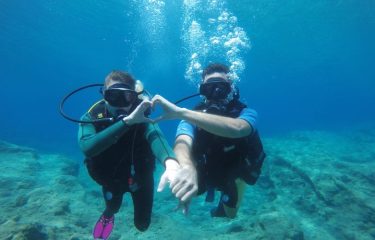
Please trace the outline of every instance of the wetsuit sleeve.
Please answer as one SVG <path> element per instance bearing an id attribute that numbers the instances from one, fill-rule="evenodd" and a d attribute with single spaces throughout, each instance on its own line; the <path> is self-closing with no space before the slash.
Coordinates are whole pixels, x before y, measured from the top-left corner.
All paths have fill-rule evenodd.
<path id="1" fill-rule="evenodd" d="M 180 135 L 187 135 L 191 137 L 194 141 L 194 134 L 195 126 L 184 120 L 181 120 L 177 128 L 176 134 L 176 138 Z"/>
<path id="2" fill-rule="evenodd" d="M 145 135 L 146 138 L 149 143 L 154 154 L 159 161 L 164 165 L 165 161 L 168 159 L 173 159 L 177 161 L 174 153 L 172 149 L 166 140 L 158 125 L 157 124 L 153 124 L 149 123 L 151 124 L 147 124 L 147 129 Z"/>
<path id="3" fill-rule="evenodd" d="M 128 126 L 122 121 L 119 121 L 101 131 L 97 133 L 94 125 L 90 123 L 82 123 L 79 125 L 78 138 L 79 145 L 83 153 L 88 157 L 93 157 L 99 154 L 117 142 L 120 137 L 128 130 Z M 89 115 L 90 114 L 86 114 L 80 119 L 86 121 L 90 121 L 91 119 Z"/>
<path id="4" fill-rule="evenodd" d="M 256 130 L 256 126 L 258 115 L 256 111 L 252 109 L 248 108 L 244 108 L 241 112 L 238 118 L 246 121 L 251 125 L 252 129 L 252 133 L 254 133 Z"/>

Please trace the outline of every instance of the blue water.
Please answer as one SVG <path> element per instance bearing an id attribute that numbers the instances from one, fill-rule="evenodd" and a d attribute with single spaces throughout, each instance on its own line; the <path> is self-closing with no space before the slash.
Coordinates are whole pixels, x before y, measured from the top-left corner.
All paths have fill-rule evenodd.
<path id="1" fill-rule="evenodd" d="M 149 91 L 154 94 L 158 93 L 173 101 L 196 92 L 197 72 L 210 61 L 219 61 L 235 66 L 242 99 L 259 113 L 259 127 L 263 136 L 270 136 L 300 129 L 325 129 L 348 128 L 358 125 L 375 123 L 375 0 L 318 1 L 300 0 L 296 1 L 260 0 L 194 1 L 94 0 L 64 1 L 42 0 L 25 1 L 15 0 L 9 1 L 1 0 L 0 5 L 0 68 L 2 111 L 0 122 L 0 139 L 52 152 L 59 152 L 74 156 L 80 156 L 76 138 L 77 126 L 63 119 L 57 111 L 60 99 L 71 90 L 89 83 L 101 83 L 106 75 L 113 69 L 129 70 L 136 78 L 142 80 Z M 79 117 L 100 96 L 95 88 L 83 92 L 71 99 L 66 109 L 72 116 Z M 173 142 L 174 131 L 177 121 L 171 121 L 160 124 L 169 141 Z M 193 100 L 181 105 L 192 106 Z M 241 42 L 227 42 L 233 38 Z"/>

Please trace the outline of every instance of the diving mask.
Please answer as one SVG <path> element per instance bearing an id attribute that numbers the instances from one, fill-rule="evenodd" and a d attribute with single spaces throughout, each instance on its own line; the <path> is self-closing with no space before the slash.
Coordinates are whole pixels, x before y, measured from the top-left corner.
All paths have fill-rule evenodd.
<path id="1" fill-rule="evenodd" d="M 200 89 L 199 90 L 201 95 L 205 96 L 208 100 L 217 100 L 226 99 L 231 91 L 231 85 L 229 82 L 222 78 L 218 77 L 213 77 L 215 78 L 210 78 L 200 85 Z"/>
<path id="2" fill-rule="evenodd" d="M 138 96 L 138 94 L 136 91 L 132 90 L 130 86 L 126 84 L 122 83 L 117 83 L 104 90 L 103 93 L 104 98 L 111 106 L 120 108 L 129 106 L 133 103 L 134 103 Z"/>

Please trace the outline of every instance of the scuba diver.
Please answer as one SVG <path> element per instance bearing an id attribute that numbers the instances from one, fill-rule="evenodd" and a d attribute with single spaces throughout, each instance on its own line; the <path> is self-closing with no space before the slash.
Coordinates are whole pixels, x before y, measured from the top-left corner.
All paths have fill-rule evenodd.
<path id="1" fill-rule="evenodd" d="M 153 175 L 156 157 L 164 165 L 166 169 L 162 177 L 164 182 L 173 182 L 180 166 L 171 147 L 167 143 L 160 129 L 148 116 L 150 112 L 151 103 L 148 99 L 142 100 L 142 89 L 141 82 L 133 78 L 129 73 L 120 71 L 112 71 L 105 79 L 102 91 L 103 99 L 93 105 L 81 118 L 78 133 L 78 140 L 80 148 L 86 157 L 85 162 L 89 175 L 101 186 L 106 207 L 96 224 L 93 231 L 93 239 L 108 239 L 114 226 L 115 215 L 121 207 L 123 196 L 128 191 L 131 195 L 134 207 L 134 225 L 140 231 L 145 231 L 149 227 L 153 203 L 154 183 Z"/>
<path id="2" fill-rule="evenodd" d="M 221 194 L 218 206 L 211 210 L 211 217 L 223 217 L 234 218 L 238 211 L 246 185 L 254 185 L 259 177 L 265 156 L 260 138 L 256 128 L 257 112 L 249 108 L 239 100 L 239 91 L 232 83 L 229 76 L 229 70 L 227 66 L 220 64 L 211 64 L 204 69 L 202 76 L 202 81 L 199 88 L 200 95 L 204 97 L 202 102 L 197 105 L 194 110 L 180 108 L 157 94 L 152 100 L 153 105 L 161 105 L 165 113 L 157 119 L 157 121 L 169 119 L 182 119 L 177 129 L 174 151 L 185 175 L 184 181 L 176 181 L 170 185 L 173 193 L 184 202 L 188 204 L 193 196 L 206 192 L 206 201 L 211 202 L 215 199 L 215 191 L 219 190 Z M 164 185 L 159 186 L 160 190 L 164 188 Z"/>

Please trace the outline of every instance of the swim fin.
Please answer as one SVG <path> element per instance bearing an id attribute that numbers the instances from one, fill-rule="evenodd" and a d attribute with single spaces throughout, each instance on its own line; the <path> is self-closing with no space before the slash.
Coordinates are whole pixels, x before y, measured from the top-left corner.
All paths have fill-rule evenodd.
<path id="1" fill-rule="evenodd" d="M 110 217 L 107 217 L 102 214 L 96 224 L 94 228 L 93 235 L 94 239 L 107 240 L 109 237 L 111 233 L 114 226 L 114 215 Z"/>

